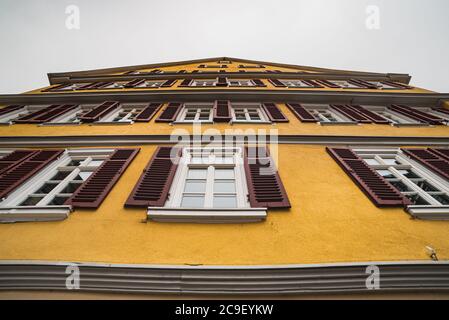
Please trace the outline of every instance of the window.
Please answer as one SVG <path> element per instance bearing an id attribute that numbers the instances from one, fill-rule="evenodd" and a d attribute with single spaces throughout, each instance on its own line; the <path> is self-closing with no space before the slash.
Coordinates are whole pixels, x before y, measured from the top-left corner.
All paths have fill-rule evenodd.
<path id="1" fill-rule="evenodd" d="M 409 158 L 399 149 L 381 149 L 377 150 L 361 149 L 354 149 L 353 151 L 363 158 L 366 163 L 385 179 L 390 182 L 393 186 L 410 200 L 414 206 L 438 207 L 449 206 L 449 183 L 435 175 L 418 163 Z"/>
<path id="2" fill-rule="evenodd" d="M 241 104 L 235 103 L 237 104 L 232 104 L 232 122 L 242 122 L 244 123 L 249 122 L 253 123 L 254 122 L 262 122 L 267 123 L 269 121 L 266 115 L 259 104 Z"/>
<path id="3" fill-rule="evenodd" d="M 178 117 L 177 122 L 194 123 L 205 122 L 213 122 L 213 104 L 209 104 L 205 103 L 204 104 L 198 103 L 186 103 L 183 108 Z"/>
<path id="4" fill-rule="evenodd" d="M 425 112 L 437 117 L 441 118 L 447 121 L 445 123 L 449 125 L 449 114 L 442 112 L 437 111 L 439 110 L 433 110 L 429 108 L 429 109 L 424 110 Z"/>
<path id="5" fill-rule="evenodd" d="M 190 86 L 201 87 L 206 87 L 215 86 L 217 82 L 217 79 L 195 79 L 191 81 Z"/>
<path id="6" fill-rule="evenodd" d="M 5 125 L 11 124 L 13 123 L 15 119 L 19 118 L 28 114 L 32 112 L 31 110 L 30 112 L 30 107 L 26 106 L 25 107 L 9 112 L 6 113 L 2 115 L 0 115 L 0 124 L 7 124 Z"/>
<path id="7" fill-rule="evenodd" d="M 239 68 L 265 68 L 265 66 L 261 65 L 241 65 L 243 64 L 239 65 Z"/>
<path id="8" fill-rule="evenodd" d="M 372 85 L 377 87 L 378 89 L 389 90 L 396 90 L 401 89 L 401 87 L 388 84 L 381 81 L 371 81 L 363 80 L 366 82 Z"/>
<path id="9" fill-rule="evenodd" d="M 245 87 L 255 86 L 255 84 L 252 80 L 248 79 L 229 79 L 228 82 L 229 82 L 229 86 L 236 86 L 234 87 L 247 86 Z"/>
<path id="10" fill-rule="evenodd" d="M 95 123 L 98 124 L 132 124 L 136 116 L 142 111 L 145 106 L 143 105 L 132 105 L 123 104 L 121 107 L 105 116 Z"/>
<path id="11" fill-rule="evenodd" d="M 349 119 L 349 118 L 335 110 L 331 109 L 328 105 L 303 105 L 304 108 L 317 119 L 318 119 L 320 124 L 325 125 L 340 124 L 356 124 L 358 123 Z"/>
<path id="12" fill-rule="evenodd" d="M 307 88 L 314 87 L 309 84 L 301 80 L 296 80 L 280 79 L 279 81 L 284 85 L 288 87 L 297 88 Z"/>
<path id="13" fill-rule="evenodd" d="M 69 125 L 71 124 L 76 125 L 81 123 L 80 117 L 85 114 L 91 111 L 95 106 L 93 105 L 83 105 L 67 113 L 65 113 L 58 117 L 48 122 L 43 123 L 42 125 L 46 126 L 55 125 Z"/>
<path id="14" fill-rule="evenodd" d="M 391 110 L 384 108 L 380 110 L 375 111 L 377 112 L 376 113 L 388 120 L 394 125 L 397 126 L 426 126 L 427 124 L 422 123 L 418 121 L 401 114 L 395 112 Z"/>
<path id="15" fill-rule="evenodd" d="M 202 64 L 197 67 L 199 68 L 226 68 L 229 67 L 225 64 L 219 65 L 208 65 Z"/>
<path id="16" fill-rule="evenodd" d="M 362 86 L 358 85 L 355 84 L 348 81 L 342 80 L 326 80 L 331 83 L 339 86 L 343 88 L 352 89 L 356 89 L 363 88 Z"/>

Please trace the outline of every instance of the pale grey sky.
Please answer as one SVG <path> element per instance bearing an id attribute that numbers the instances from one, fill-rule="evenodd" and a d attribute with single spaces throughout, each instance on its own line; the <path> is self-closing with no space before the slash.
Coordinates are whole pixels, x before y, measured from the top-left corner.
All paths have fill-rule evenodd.
<path id="1" fill-rule="evenodd" d="M 227 56 L 312 66 L 363 71 L 408 73 L 412 75 L 412 84 L 441 92 L 449 92 L 449 84 L 445 77 L 449 72 L 449 0 L 439 0 L 231 0 L 165 0 L 161 1 L 135 0 L 126 1 L 106 0 L 0 0 L 0 20 L 1 66 L 0 93 L 17 93 L 48 85 L 46 73 L 162 62 L 220 56 Z M 67 15 L 65 11 L 68 5 L 77 5 L 80 11 L 80 30 L 70 30 L 66 28 Z M 369 30 L 366 26 L 366 8 L 370 5 L 379 6 L 380 29 Z"/>

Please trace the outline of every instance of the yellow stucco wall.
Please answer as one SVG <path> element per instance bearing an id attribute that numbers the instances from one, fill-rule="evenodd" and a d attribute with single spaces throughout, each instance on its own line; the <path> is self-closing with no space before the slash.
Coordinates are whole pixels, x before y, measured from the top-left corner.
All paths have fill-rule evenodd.
<path id="1" fill-rule="evenodd" d="M 145 209 L 124 209 L 123 204 L 156 147 L 145 145 L 98 210 L 76 210 L 67 220 L 59 222 L 0 224 L 0 259 L 25 259 L 125 263 L 166 264 L 245 265 L 407 260 L 428 259 L 424 247 L 429 245 L 436 249 L 440 259 L 449 259 L 449 222 L 412 220 L 402 209 L 377 209 L 324 150 L 324 146 L 280 145 L 279 150 L 279 172 L 290 198 L 292 209 L 278 211 L 270 210 L 266 222 L 251 224 L 212 225 L 142 222 L 145 218 Z"/>

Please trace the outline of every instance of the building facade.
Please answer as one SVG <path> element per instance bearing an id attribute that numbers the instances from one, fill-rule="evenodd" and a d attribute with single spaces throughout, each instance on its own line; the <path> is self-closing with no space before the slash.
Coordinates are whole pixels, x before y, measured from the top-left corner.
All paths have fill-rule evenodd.
<path id="1" fill-rule="evenodd" d="M 449 95 L 410 86 L 411 76 L 404 74 L 345 71 L 222 57 L 192 61 L 48 74 L 50 85 L 24 94 L 0 94 L 0 290 L 67 290 L 68 267 L 79 271 L 79 291 L 168 294 L 276 294 L 372 292 L 447 292 L 449 285 Z"/>

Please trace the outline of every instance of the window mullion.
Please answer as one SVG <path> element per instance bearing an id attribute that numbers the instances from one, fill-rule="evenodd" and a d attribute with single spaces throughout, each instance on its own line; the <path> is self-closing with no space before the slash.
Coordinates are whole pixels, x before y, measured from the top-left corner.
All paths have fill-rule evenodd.
<path id="1" fill-rule="evenodd" d="M 204 207 L 207 208 L 212 208 L 213 206 L 213 200 L 214 182 L 214 178 L 215 168 L 212 164 L 208 166 L 207 175 L 206 187 L 205 196 L 205 200 Z"/>

